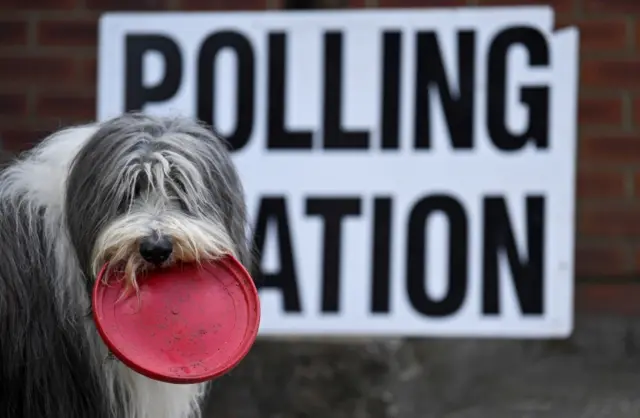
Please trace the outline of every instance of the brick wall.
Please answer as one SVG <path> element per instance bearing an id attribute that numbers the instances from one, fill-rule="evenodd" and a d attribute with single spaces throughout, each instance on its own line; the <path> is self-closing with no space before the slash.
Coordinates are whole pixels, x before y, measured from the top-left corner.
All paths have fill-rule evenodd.
<path id="1" fill-rule="evenodd" d="M 640 268 L 640 111 L 640 2 L 631 0 L 555 0 L 551 1 L 477 0 L 349 0 L 350 7 L 369 7 L 552 4 L 558 13 L 559 26 L 578 24 L 581 30 L 580 151 L 578 197 L 578 228 L 576 270 L 579 286 L 577 291 L 578 309 L 584 311 L 629 314 L 640 314 L 640 281 L 634 284 L 636 273 Z M 0 136 L 7 148 L 23 149 L 41 138 L 44 133 L 65 124 L 89 120 L 95 116 L 96 24 L 99 14 L 105 10 L 254 10 L 283 7 L 285 0 L 0 0 Z M 314 5 L 312 0 L 290 0 L 289 7 L 306 8 Z M 324 0 L 324 6 L 339 7 L 340 0 Z"/>

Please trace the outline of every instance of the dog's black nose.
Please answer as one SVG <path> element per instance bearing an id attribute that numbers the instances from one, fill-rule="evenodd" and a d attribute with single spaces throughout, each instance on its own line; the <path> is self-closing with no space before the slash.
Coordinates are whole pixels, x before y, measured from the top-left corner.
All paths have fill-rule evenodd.
<path id="1" fill-rule="evenodd" d="M 162 236 L 150 236 L 141 240 L 139 248 L 139 252 L 143 259 L 150 263 L 156 264 L 157 265 L 162 263 L 169 258 L 173 250 L 173 246 L 171 241 L 169 238 Z"/>

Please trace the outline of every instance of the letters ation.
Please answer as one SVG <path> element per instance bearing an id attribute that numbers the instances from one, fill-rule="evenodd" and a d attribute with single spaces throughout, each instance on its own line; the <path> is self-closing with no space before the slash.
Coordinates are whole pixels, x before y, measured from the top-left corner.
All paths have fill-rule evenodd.
<path id="1" fill-rule="evenodd" d="M 454 315 L 462 306 L 467 295 L 469 271 L 469 221 L 463 204 L 451 195 L 427 195 L 417 200 L 406 216 L 406 230 L 392 231 L 391 221 L 393 212 L 392 198 L 383 196 L 373 196 L 373 239 L 369 263 L 372 267 L 370 310 L 377 315 L 390 313 L 390 288 L 391 266 L 394 262 L 402 262 L 408 299 L 415 311 L 428 317 L 444 317 Z M 482 313 L 489 315 L 500 314 L 498 257 L 502 254 L 506 255 L 521 309 L 524 315 L 543 315 L 544 196 L 526 196 L 526 212 L 527 248 L 518 250 L 505 199 L 499 196 L 485 197 L 482 204 L 483 222 L 480 231 L 483 240 L 481 273 L 482 281 Z M 306 198 L 306 216 L 320 216 L 323 221 L 323 233 L 321 239 L 321 311 L 325 313 L 339 312 L 341 270 L 344 229 L 343 224 L 347 217 L 360 217 L 363 199 L 357 196 L 345 197 L 311 197 Z M 280 272 L 268 275 L 260 272 L 262 287 L 277 288 L 283 293 L 285 311 L 291 313 L 302 311 L 298 288 L 298 279 L 285 197 L 263 197 L 260 203 L 256 224 L 254 242 L 257 253 L 261 254 L 264 248 L 268 221 L 277 225 L 277 244 L 280 257 Z M 431 298 L 426 291 L 425 263 L 428 250 L 426 236 L 429 232 L 427 222 L 434 213 L 444 213 L 449 225 L 449 235 L 441 242 L 448 247 L 447 272 L 448 289 L 445 297 L 438 301 Z M 392 232 L 401 232 L 406 238 L 406 254 L 403 260 L 392 260 Z"/>
<path id="2" fill-rule="evenodd" d="M 342 220 L 348 216 L 361 215 L 360 199 L 355 198 L 311 198 L 307 200 L 306 211 L 307 215 L 316 215 L 324 219 L 324 233 L 322 253 L 322 295 L 321 306 L 322 312 L 339 312 L 339 289 L 342 235 Z"/>
<path id="3" fill-rule="evenodd" d="M 411 212 L 407 229 L 407 290 L 410 302 L 414 308 L 423 315 L 440 317 L 451 315 L 459 309 L 464 301 L 467 289 L 468 261 L 468 246 L 467 242 L 468 230 L 467 219 L 464 207 L 454 197 L 443 195 L 434 195 L 425 198 L 416 203 Z M 426 255 L 425 225 L 430 215 L 436 212 L 441 212 L 447 216 L 449 224 L 449 236 L 447 241 L 449 250 L 448 271 L 448 292 L 442 301 L 433 301 L 426 292 L 424 276 Z"/>
<path id="4" fill-rule="evenodd" d="M 281 197 L 263 197 L 260 202 L 254 233 L 254 248 L 258 254 L 258 270 L 254 276 L 261 288 L 277 288 L 282 292 L 285 312 L 292 313 L 298 313 L 302 312 L 298 287 L 296 269 L 285 198 Z M 274 274 L 265 274 L 261 268 L 262 255 L 266 239 L 267 226 L 270 221 L 276 223 L 280 271 Z"/>
<path id="5" fill-rule="evenodd" d="M 390 308 L 390 284 L 391 266 L 390 259 L 391 255 L 392 233 L 391 227 L 392 207 L 392 199 L 388 197 L 374 198 L 374 210 L 372 226 L 373 231 L 372 254 L 372 284 L 371 311 L 374 313 L 388 313 Z"/>
<path id="6" fill-rule="evenodd" d="M 498 256 L 502 254 L 506 255 L 514 281 L 515 286 L 522 313 L 526 315 L 539 315 L 543 313 L 543 297 L 544 235 L 544 196 L 530 196 L 526 198 L 527 242 L 528 257 L 521 257 L 516 246 L 508 215 L 505 199 L 501 197 L 485 197 L 484 202 L 484 223 L 483 264 L 482 278 L 483 282 L 483 314 L 496 315 L 500 313 L 498 275 Z"/>

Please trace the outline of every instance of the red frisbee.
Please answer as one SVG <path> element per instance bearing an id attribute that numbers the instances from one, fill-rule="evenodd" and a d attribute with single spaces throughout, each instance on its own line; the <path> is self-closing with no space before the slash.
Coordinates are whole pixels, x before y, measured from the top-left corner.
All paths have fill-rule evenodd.
<path id="1" fill-rule="evenodd" d="M 93 290 L 93 315 L 99 334 L 111 352 L 121 361 L 135 371 L 152 379 L 172 383 L 190 384 L 212 380 L 229 372 L 246 356 L 256 339 L 260 320 L 260 310 L 258 293 L 249 274 L 234 257 L 226 257 L 221 260 L 206 264 L 181 264 L 151 272 L 138 279 L 139 292 L 132 291 L 122 297 L 125 284 L 122 272 L 114 272 L 105 278 L 106 266 L 102 268 Z"/>

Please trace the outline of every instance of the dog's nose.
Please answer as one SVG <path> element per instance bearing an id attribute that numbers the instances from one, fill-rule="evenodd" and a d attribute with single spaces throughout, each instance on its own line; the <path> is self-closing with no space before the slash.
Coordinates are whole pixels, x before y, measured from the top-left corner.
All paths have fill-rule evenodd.
<path id="1" fill-rule="evenodd" d="M 164 236 L 150 236 L 141 240 L 139 248 L 139 252 L 143 259 L 150 263 L 158 265 L 167 260 L 170 256 L 173 250 L 173 246 L 171 240 Z"/>

